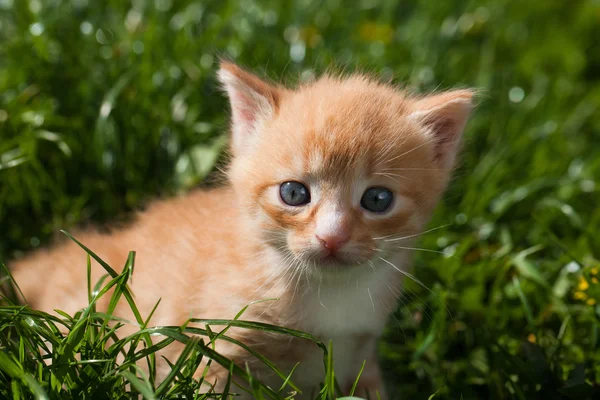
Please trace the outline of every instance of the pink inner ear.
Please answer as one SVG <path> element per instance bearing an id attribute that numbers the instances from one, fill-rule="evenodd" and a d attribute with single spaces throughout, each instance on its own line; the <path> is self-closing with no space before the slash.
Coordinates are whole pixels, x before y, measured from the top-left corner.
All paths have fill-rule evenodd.
<path id="1" fill-rule="evenodd" d="M 435 147 L 435 160 L 441 164 L 444 168 L 452 168 L 462 133 L 472 106 L 471 98 L 473 93 L 464 89 L 459 91 L 449 92 L 423 99 L 419 101 L 415 104 L 415 109 L 414 118 L 430 131 L 434 137 Z"/>
<path id="2" fill-rule="evenodd" d="M 258 119 L 270 115 L 277 110 L 279 104 L 280 94 L 279 88 L 263 81 L 254 75 L 229 62 L 222 62 L 218 75 L 221 82 L 229 95 L 232 113 L 232 147 L 234 151 L 240 150 L 244 147 L 246 142 L 253 132 L 256 123 Z"/>
<path id="3" fill-rule="evenodd" d="M 432 130 L 435 136 L 435 158 L 437 162 L 447 156 L 448 151 L 452 151 L 452 146 L 455 146 L 460 139 L 460 130 L 458 129 L 457 122 L 447 117 L 440 117 L 426 124 Z"/>
<path id="4" fill-rule="evenodd" d="M 258 108 L 252 104 L 252 100 L 250 97 L 238 92 L 231 98 L 233 116 L 236 124 L 240 124 L 245 127 L 249 127 L 255 122 L 256 118 L 256 113 L 258 112 Z"/>

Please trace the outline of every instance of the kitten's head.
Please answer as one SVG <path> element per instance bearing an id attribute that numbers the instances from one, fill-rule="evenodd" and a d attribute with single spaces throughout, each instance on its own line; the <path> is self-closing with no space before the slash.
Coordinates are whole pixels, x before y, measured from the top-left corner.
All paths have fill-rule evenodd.
<path id="1" fill-rule="evenodd" d="M 336 269 L 365 264 L 374 258 L 399 251 L 408 243 L 393 239 L 414 236 L 422 230 L 448 182 L 465 124 L 472 106 L 472 92 L 468 90 L 452 91 L 425 97 L 410 96 L 394 87 L 382 84 L 361 75 L 339 78 L 327 76 L 293 90 L 268 83 L 230 63 L 223 62 L 219 72 L 219 77 L 230 98 L 232 113 L 231 149 L 233 157 L 229 177 L 244 210 L 261 237 L 274 250 L 304 266 L 315 264 L 315 268 Z"/>

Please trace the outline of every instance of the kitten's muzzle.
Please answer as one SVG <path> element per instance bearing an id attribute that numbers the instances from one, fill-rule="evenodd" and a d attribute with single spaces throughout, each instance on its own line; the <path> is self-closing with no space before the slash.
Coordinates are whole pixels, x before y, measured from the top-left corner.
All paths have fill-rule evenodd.
<path id="1" fill-rule="evenodd" d="M 349 241 L 350 237 L 349 233 L 344 231 L 340 231 L 333 234 L 323 235 L 319 236 L 318 234 L 315 235 L 320 244 L 327 254 L 327 256 L 333 255 L 344 245 Z"/>

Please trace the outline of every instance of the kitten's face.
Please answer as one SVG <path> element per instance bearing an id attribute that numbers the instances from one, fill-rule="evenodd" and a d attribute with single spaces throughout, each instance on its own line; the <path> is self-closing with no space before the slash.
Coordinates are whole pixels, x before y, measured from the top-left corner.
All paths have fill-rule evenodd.
<path id="1" fill-rule="evenodd" d="M 423 125 L 415 100 L 410 100 L 392 88 L 356 77 L 341 81 L 325 78 L 294 92 L 269 86 L 255 88 L 252 92 L 232 93 L 234 159 L 229 173 L 236 192 L 262 238 L 272 249 L 289 258 L 290 263 L 327 269 L 369 265 L 370 261 L 400 250 L 410 242 L 403 240 L 391 240 L 415 235 L 422 230 L 447 182 L 452 161 L 440 152 L 440 142 L 435 136 L 435 124 Z M 248 102 L 255 95 L 269 89 L 278 91 L 254 113 L 245 103 L 236 122 L 236 100 Z M 448 125 L 452 120 L 445 115 L 441 125 Z M 236 128 L 245 121 L 246 128 L 236 133 Z M 252 80 L 249 87 L 263 82 Z"/>

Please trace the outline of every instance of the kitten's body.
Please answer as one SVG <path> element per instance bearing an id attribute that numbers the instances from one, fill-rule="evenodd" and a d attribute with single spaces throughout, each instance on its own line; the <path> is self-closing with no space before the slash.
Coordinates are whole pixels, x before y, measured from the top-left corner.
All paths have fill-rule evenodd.
<path id="1" fill-rule="evenodd" d="M 242 318 L 307 331 L 327 342 L 333 338 L 336 375 L 342 388 L 348 391 L 365 359 L 368 364 L 359 384 L 360 393 L 384 392 L 375 355 L 375 344 L 390 312 L 394 310 L 404 269 L 408 268 L 412 237 L 421 232 L 448 180 L 458 142 L 470 107 L 471 92 L 459 91 L 422 99 L 409 98 L 394 89 L 360 77 L 343 80 L 326 78 L 294 92 L 270 85 L 228 63 L 221 69 L 220 76 L 232 101 L 233 161 L 229 171 L 230 186 L 211 191 L 196 191 L 187 196 L 156 203 L 129 228 L 109 235 L 89 234 L 76 237 L 116 269 L 124 264 L 129 250 L 137 250 L 135 271 L 131 286 L 142 314 L 147 315 L 160 297 L 162 301 L 150 324 L 155 325 L 180 325 L 190 317 L 231 319 L 249 302 L 271 298 L 279 299 L 252 305 Z M 85 253 L 72 242 L 49 251 L 42 251 L 14 265 L 14 275 L 32 306 L 49 311 L 56 308 L 73 313 L 87 304 Z M 310 341 L 234 328 L 229 333 L 271 359 L 285 372 L 301 362 L 292 379 L 307 394 L 313 394 L 323 376 L 322 352 Z M 390 187 L 395 196 L 393 206 L 381 213 L 372 213 L 360 207 L 364 190 L 375 186 Z M 236 346 L 221 343 L 216 349 L 242 366 L 248 361 L 255 374 L 275 388 L 282 382 Z M 277 192 L 282 182 L 299 181 L 310 189 L 310 203 L 292 207 L 283 203 Z M 224 384 L 227 371 L 211 366 L 212 376 Z M 173 360 L 182 346 L 167 347 L 166 356 Z M 97 280 L 104 271 L 96 264 L 93 279 Z M 124 311 L 117 310 L 123 317 L 134 319 Z M 335 250 L 328 246 L 338 239 Z"/>
<path id="2" fill-rule="evenodd" d="M 272 265 L 282 261 L 276 254 L 272 254 L 240 220 L 231 187 L 208 191 L 195 191 L 187 196 L 156 203 L 140 216 L 130 228 L 107 235 L 98 233 L 75 235 L 88 247 L 115 269 L 122 268 L 130 250 L 137 249 L 134 275 L 130 286 L 142 315 L 147 315 L 160 297 L 161 301 L 151 325 L 182 325 L 189 317 L 231 319 L 244 307 L 254 301 L 264 299 L 279 299 L 253 305 L 243 314 L 243 319 L 263 322 L 310 332 L 325 341 L 334 340 L 336 358 L 336 375 L 349 378 L 340 384 L 350 387 L 364 359 L 369 360 L 369 368 L 363 379 L 371 378 L 367 372 L 376 366 L 375 343 L 390 311 L 394 309 L 396 297 L 389 287 L 398 288 L 401 274 L 389 267 L 377 268 L 378 272 L 357 270 L 345 277 L 323 277 L 320 281 L 312 282 L 301 276 L 284 280 L 272 270 Z M 67 242 L 62 246 L 49 251 L 41 250 L 22 262 L 14 263 L 15 277 L 32 307 L 51 312 L 60 309 L 72 315 L 87 303 L 85 253 L 78 245 Z M 309 394 L 324 375 L 322 351 L 308 340 L 290 340 L 288 336 L 267 334 L 231 329 L 228 334 L 248 342 L 285 371 L 289 371 L 297 362 L 301 362 L 294 375 L 294 382 Z M 227 355 L 254 362 L 234 346 L 217 349 Z M 116 315 L 135 321 L 126 304 L 122 304 Z M 278 387 L 282 380 L 265 372 L 261 378 Z M 94 262 L 92 282 L 96 282 L 105 271 Z M 174 344 L 164 355 L 174 360 L 181 347 Z M 53 275 L 44 274 L 44 280 L 39 278 L 41 264 L 55 271 Z M 214 365 L 216 378 L 225 372 Z M 100 309 L 106 307 L 105 302 L 100 302 Z M 130 332 L 140 329 L 131 325 Z M 376 370 L 372 377 L 379 379 Z"/>

